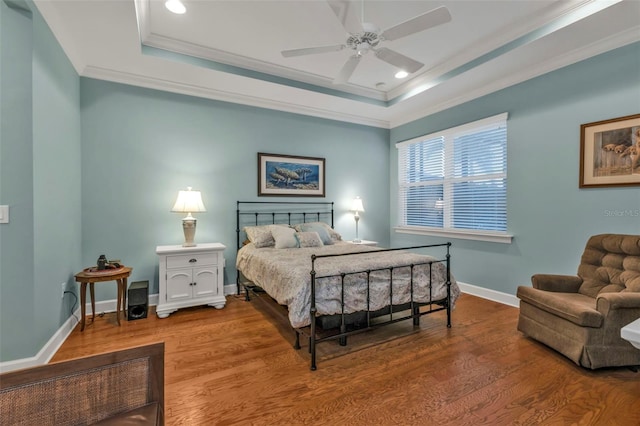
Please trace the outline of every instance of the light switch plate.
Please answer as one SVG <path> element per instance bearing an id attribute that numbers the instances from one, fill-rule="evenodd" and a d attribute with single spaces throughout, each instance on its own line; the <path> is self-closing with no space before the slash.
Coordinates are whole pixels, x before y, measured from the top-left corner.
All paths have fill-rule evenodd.
<path id="1" fill-rule="evenodd" d="M 9 206 L 7 205 L 0 205 L 0 223 L 9 223 Z"/>

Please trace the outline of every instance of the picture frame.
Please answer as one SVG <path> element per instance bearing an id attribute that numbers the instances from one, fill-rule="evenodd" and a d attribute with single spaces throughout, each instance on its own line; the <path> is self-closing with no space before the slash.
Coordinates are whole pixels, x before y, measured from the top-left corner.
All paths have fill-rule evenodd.
<path id="1" fill-rule="evenodd" d="M 640 113 L 581 125 L 580 154 L 580 177 L 579 188 L 605 187 L 640 186 Z"/>
<path id="2" fill-rule="evenodd" d="M 308 197 L 325 197 L 325 158 L 297 156 L 278 154 L 258 153 L 258 196 L 285 196 Z"/>

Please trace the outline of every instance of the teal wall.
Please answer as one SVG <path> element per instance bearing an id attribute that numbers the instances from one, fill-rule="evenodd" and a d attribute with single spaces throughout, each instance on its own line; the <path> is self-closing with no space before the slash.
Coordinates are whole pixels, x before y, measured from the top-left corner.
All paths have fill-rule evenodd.
<path id="1" fill-rule="evenodd" d="M 94 263 L 100 253 L 120 259 L 134 268 L 131 280 L 150 280 L 152 293 L 158 292 L 156 245 L 180 244 L 183 240 L 179 214 L 169 213 L 178 191 L 188 186 L 201 190 L 208 211 L 198 215 L 197 242 L 218 241 L 228 246 L 225 284 L 235 283 L 235 200 L 266 200 L 257 196 L 257 152 L 326 157 L 327 200 L 336 201 L 336 228 L 347 238 L 353 238 L 355 227 L 348 205 L 356 194 L 363 198 L 366 210 L 360 222 L 360 237 L 395 246 L 440 241 L 436 238 L 399 235 L 389 230 L 397 223 L 396 200 L 397 175 L 395 142 L 503 112 L 509 112 L 509 231 L 516 236 L 510 245 L 453 240 L 455 276 L 461 281 L 512 294 L 534 272 L 574 273 L 586 237 L 599 232 L 640 232 L 639 217 L 607 215 L 607 211 L 637 211 L 640 207 L 640 191 L 636 188 L 578 189 L 579 125 L 588 122 L 640 112 L 640 44 L 631 45 L 388 131 L 370 127 L 238 105 L 78 77 L 57 42 L 31 1 L 0 2 L 0 203 L 11 206 L 11 222 L 0 226 L 0 362 L 35 356 L 68 318 L 74 303 L 73 296 L 60 297 L 62 283 L 77 294 L 73 273 Z M 115 286 L 96 286 L 98 301 L 115 299 Z"/>
<path id="2" fill-rule="evenodd" d="M 518 285 L 528 284 L 532 274 L 540 272 L 575 274 L 584 245 L 590 235 L 601 233 L 640 233 L 640 191 L 639 187 L 578 189 L 580 132 L 580 124 L 640 113 L 640 42 L 618 49 L 399 127 L 392 130 L 390 152 L 391 226 L 398 224 L 397 201 L 397 153 L 394 143 L 508 111 L 508 231 L 515 236 L 511 245 L 452 239 L 453 273 L 459 281 L 514 295 Z M 442 242 L 441 238 L 400 234 L 391 230 L 392 245 Z M 621 216 L 610 215 L 615 211 L 628 213 Z"/>
<path id="3" fill-rule="evenodd" d="M 350 240 L 355 234 L 353 215 L 348 212 L 352 200 L 357 194 L 363 198 L 366 211 L 359 222 L 360 237 L 388 243 L 389 229 L 389 193 L 388 130 L 198 98 L 90 79 L 81 78 L 82 139 L 82 232 L 83 264 L 92 265 L 101 253 L 133 266 L 132 280 L 150 280 L 150 293 L 158 293 L 157 245 L 182 244 L 184 240 L 181 224 L 182 215 L 170 211 L 179 190 L 190 186 L 201 191 L 207 213 L 196 214 L 197 222 L 196 242 L 220 242 L 226 245 L 226 284 L 235 284 L 236 220 L 236 200 L 293 201 L 289 198 L 257 197 L 257 153 L 261 152 L 326 158 L 326 199 L 308 198 L 307 201 L 326 200 L 335 202 L 335 228 Z M 96 299 L 115 299 L 115 286 L 96 286 Z"/>
<path id="4" fill-rule="evenodd" d="M 69 316 L 75 300 L 69 293 L 62 299 L 62 282 L 67 283 L 67 290 L 74 290 L 73 275 L 80 266 L 81 218 L 80 203 L 80 131 L 79 78 L 32 2 L 0 2 L 0 97 L 1 119 L 0 142 L 0 204 L 10 205 L 10 224 L 0 224 L 0 360 L 4 361 L 35 356 Z"/>

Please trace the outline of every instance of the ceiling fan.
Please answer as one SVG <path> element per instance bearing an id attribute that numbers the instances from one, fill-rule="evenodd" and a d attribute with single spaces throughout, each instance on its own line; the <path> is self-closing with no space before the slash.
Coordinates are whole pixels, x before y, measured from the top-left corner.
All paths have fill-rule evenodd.
<path id="1" fill-rule="evenodd" d="M 364 54 L 372 50 L 377 58 L 409 73 L 414 73 L 424 66 L 424 64 L 388 48 L 380 46 L 383 42 L 396 40 L 401 38 L 442 24 L 451 21 L 451 16 L 447 8 L 442 6 L 420 15 L 382 31 L 374 24 L 360 21 L 355 13 L 350 12 L 354 3 L 345 0 L 327 0 L 327 2 L 349 35 L 344 44 L 302 48 L 281 51 L 282 57 L 291 57 L 338 51 L 348 48 L 355 52 L 347 61 L 333 81 L 334 84 L 343 84 L 347 82 L 355 70 Z"/>

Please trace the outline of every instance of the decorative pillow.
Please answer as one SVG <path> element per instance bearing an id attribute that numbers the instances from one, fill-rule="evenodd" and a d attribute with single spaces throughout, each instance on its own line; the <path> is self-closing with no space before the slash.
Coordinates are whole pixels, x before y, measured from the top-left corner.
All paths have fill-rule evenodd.
<path id="1" fill-rule="evenodd" d="M 291 248 L 295 248 L 299 247 L 298 241 L 295 235 L 296 234 L 296 230 L 292 228 L 280 226 L 272 226 L 271 231 L 272 236 L 275 241 L 275 249 Z"/>
<path id="2" fill-rule="evenodd" d="M 273 239 L 269 225 L 265 225 L 263 226 L 248 226 L 244 228 L 246 234 L 248 239 L 258 248 L 272 246 L 276 243 Z"/>
<path id="3" fill-rule="evenodd" d="M 312 225 L 313 226 L 320 226 L 327 230 L 333 241 L 341 241 L 343 237 L 328 224 L 324 222 L 307 222 L 309 223 L 300 224 L 295 226 L 296 228 L 298 230 L 297 228 L 300 227 Z"/>
<path id="4" fill-rule="evenodd" d="M 336 231 L 332 228 L 330 228 L 329 226 L 328 231 L 333 241 L 334 242 L 338 241 L 342 241 L 342 237 L 341 234 Z"/>
<path id="5" fill-rule="evenodd" d="M 320 247 L 324 245 L 320 237 L 317 232 L 298 232 L 295 234 L 301 248 L 308 247 Z"/>
<path id="6" fill-rule="evenodd" d="M 300 232 L 317 232 L 321 239 L 324 245 L 330 245 L 334 243 L 334 241 L 330 230 L 334 232 L 328 225 L 322 222 L 310 222 L 310 223 L 297 224 L 294 228 Z"/>
<path id="7" fill-rule="evenodd" d="M 284 224 L 280 225 L 277 224 L 275 225 L 248 226 L 244 228 L 245 232 L 250 241 L 258 248 L 274 246 L 275 242 L 272 235 L 271 230 L 273 226 L 286 227 L 288 228 L 288 225 Z"/>

